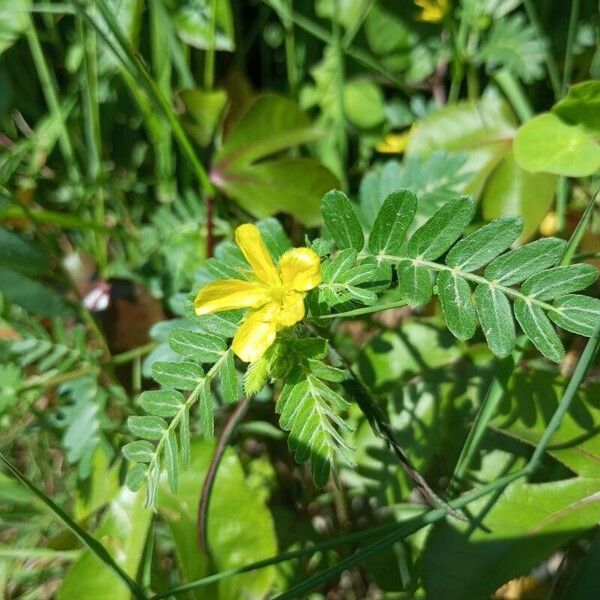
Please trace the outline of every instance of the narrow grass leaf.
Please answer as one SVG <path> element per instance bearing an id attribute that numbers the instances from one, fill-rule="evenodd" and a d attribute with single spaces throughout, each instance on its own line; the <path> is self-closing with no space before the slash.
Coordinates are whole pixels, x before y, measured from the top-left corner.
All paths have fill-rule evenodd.
<path id="1" fill-rule="evenodd" d="M 514 243 L 521 233 L 523 228 L 523 221 L 520 217 L 512 216 L 505 216 L 494 220 L 487 224 L 457 243 L 449 252 L 445 264 L 466 272 L 472 272 L 484 266 Z"/>
<path id="2" fill-rule="evenodd" d="M 325 224 L 328 230 L 336 244 L 340 249 L 347 248 L 352 248 L 359 252 L 363 247 L 364 243 L 364 236 L 359 222 L 353 207 L 349 200 L 344 193 L 336 190 L 332 190 L 323 197 L 321 204 L 321 213 Z"/>
<path id="3" fill-rule="evenodd" d="M 523 294 L 534 296 L 539 300 L 550 300 L 585 289 L 594 283 L 598 276 L 598 271 L 594 266 L 584 263 L 572 265 L 561 266 L 546 270 L 531 276 L 523 284 L 521 290 Z"/>
<path id="4" fill-rule="evenodd" d="M 417 208 L 417 198 L 411 190 L 403 189 L 389 195 L 383 203 L 373 225 L 369 238 L 368 247 L 372 254 L 399 255 L 402 249 L 407 231 L 414 218 Z"/>
<path id="5" fill-rule="evenodd" d="M 559 310 L 555 311 L 549 311 L 549 317 L 558 325 L 562 328 L 568 331 L 585 336 L 590 337 L 593 333 L 600 320 L 600 299 L 582 295 L 575 294 L 571 294 L 558 299 L 554 302 L 554 306 Z"/>
<path id="6" fill-rule="evenodd" d="M 469 284 L 465 279 L 449 271 L 443 271 L 438 275 L 437 282 L 438 296 L 439 296 L 445 320 L 449 329 L 455 337 L 461 340 L 465 340 L 469 339 L 474 335 L 477 325 L 477 315 L 476 310 L 471 298 L 472 294 Z"/>
<path id="7" fill-rule="evenodd" d="M 475 204 L 468 196 L 460 196 L 449 201 L 440 209 L 422 226 L 414 233 L 409 242 L 407 249 L 410 257 L 419 257 L 429 260 L 435 260 L 447 251 L 461 235 L 472 220 L 475 210 Z"/>
<path id="8" fill-rule="evenodd" d="M 554 327 L 544 312 L 540 307 L 520 299 L 516 299 L 514 306 L 515 316 L 522 330 L 529 339 L 540 352 L 549 359 L 555 362 L 559 362 L 565 357 L 565 352 L 561 341 L 556 332 Z"/>
<path id="9" fill-rule="evenodd" d="M 501 358 L 507 357 L 516 345 L 516 332 L 510 304 L 505 294 L 495 287 L 483 284 L 477 287 L 475 294 L 475 304 L 484 335 L 491 350 L 495 355 Z"/>
<path id="10" fill-rule="evenodd" d="M 532 242 L 498 257 L 489 264 L 484 273 L 485 277 L 492 281 L 496 281 L 506 286 L 512 285 L 523 281 L 534 274 L 555 265 L 561 258 L 567 246 L 567 241 L 549 237 Z"/>

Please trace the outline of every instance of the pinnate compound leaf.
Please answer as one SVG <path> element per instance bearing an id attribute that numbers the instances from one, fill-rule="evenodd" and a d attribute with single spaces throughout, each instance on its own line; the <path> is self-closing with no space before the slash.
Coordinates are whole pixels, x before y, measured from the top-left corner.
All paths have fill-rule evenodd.
<path id="1" fill-rule="evenodd" d="M 152 377 L 159 383 L 165 387 L 182 390 L 191 390 L 195 388 L 199 381 L 203 376 L 203 372 L 201 367 L 195 363 L 187 362 L 176 363 L 174 362 L 161 362 L 155 362 L 152 366 Z"/>
<path id="2" fill-rule="evenodd" d="M 411 307 L 417 307 L 428 303 L 433 294 L 433 287 L 432 278 L 429 270 L 425 267 L 417 265 L 413 263 L 403 262 L 398 267 L 399 287 L 402 293 L 402 296 Z"/>
<path id="3" fill-rule="evenodd" d="M 211 390 L 209 381 L 205 380 L 199 395 L 199 405 L 198 407 L 200 423 L 200 429 L 201 435 L 206 439 L 211 439 L 214 435 L 214 411 L 212 391 Z"/>
<path id="4" fill-rule="evenodd" d="M 548 315 L 555 323 L 567 331 L 589 337 L 592 335 L 600 319 L 600 299 L 577 294 L 571 294 L 558 299 L 553 303 L 557 311 L 549 311 Z"/>
<path id="5" fill-rule="evenodd" d="M 229 349 L 220 367 L 220 380 L 221 390 L 224 398 L 227 403 L 235 403 L 239 398 L 239 391 L 237 371 L 236 372 L 234 357 L 232 350 Z"/>
<path id="6" fill-rule="evenodd" d="M 184 356 L 195 359 L 203 363 L 215 363 L 226 349 L 225 343 L 222 338 L 212 334 L 179 329 L 172 332 L 169 339 L 169 344 L 172 350 Z"/>
<path id="7" fill-rule="evenodd" d="M 516 333 L 510 303 L 505 294 L 497 288 L 489 285 L 479 284 L 475 293 L 475 304 L 484 335 L 491 350 L 496 356 L 503 358 L 509 355 L 515 347 L 516 341 Z"/>
<path id="8" fill-rule="evenodd" d="M 179 473 L 178 447 L 176 434 L 174 430 L 170 428 L 165 439 L 164 462 L 166 466 L 168 482 L 170 487 L 173 492 L 176 492 L 178 487 Z"/>
<path id="9" fill-rule="evenodd" d="M 191 447 L 190 434 L 189 409 L 186 407 L 181 414 L 179 433 L 179 442 L 181 453 L 181 462 L 183 469 L 188 469 L 190 462 L 190 451 Z"/>
<path id="10" fill-rule="evenodd" d="M 163 390 L 155 390 L 143 392 L 140 397 L 140 403 L 144 410 L 150 414 L 162 417 L 173 417 L 178 413 L 185 401 L 183 395 L 178 391 L 165 389 Z"/>
<path id="11" fill-rule="evenodd" d="M 141 489 L 144 484 L 146 480 L 147 472 L 145 466 L 141 464 L 137 464 L 132 466 L 128 469 L 125 481 L 126 485 L 132 492 L 136 492 Z"/>
<path id="12" fill-rule="evenodd" d="M 516 299 L 514 307 L 515 316 L 522 330 L 540 352 L 549 359 L 555 362 L 559 362 L 564 358 L 565 352 L 562 343 L 549 319 L 540 307 L 527 302 L 521 299 Z"/>
<path id="13" fill-rule="evenodd" d="M 143 440 L 136 440 L 125 445 L 122 449 L 123 456 L 129 460 L 138 463 L 147 463 L 151 461 L 154 455 L 154 448 L 150 442 Z"/>
<path id="14" fill-rule="evenodd" d="M 528 278 L 523 284 L 521 290 L 523 294 L 533 296 L 540 301 L 550 300 L 585 289 L 595 282 L 598 276 L 598 271 L 594 266 L 583 263 L 579 264 L 557 267 L 540 272 Z"/>
<path id="15" fill-rule="evenodd" d="M 494 220 L 458 242 L 449 252 L 446 261 L 448 265 L 466 272 L 472 272 L 487 264 L 494 258 L 511 246 L 517 239 L 521 233 L 523 226 L 522 218 L 513 216 L 506 216 Z"/>
<path id="16" fill-rule="evenodd" d="M 464 231 L 471 221 L 475 212 L 475 204 L 468 196 L 459 196 L 449 201 L 440 209 L 422 226 L 414 233 L 409 242 L 407 248 L 409 256 L 422 258 L 428 260 L 435 260 L 447 251 L 456 241 Z"/>
<path id="17" fill-rule="evenodd" d="M 377 215 L 370 234 L 368 243 L 369 249 L 375 255 L 379 254 L 396 255 L 400 253 L 404 243 L 405 236 L 417 210 L 417 198 L 411 190 L 404 189 L 392 193 L 386 198 Z"/>
<path id="18" fill-rule="evenodd" d="M 167 424 L 165 420 L 157 416 L 130 416 L 128 419 L 128 426 L 131 432 L 137 437 L 149 440 L 160 440 L 167 428 Z"/>
<path id="19" fill-rule="evenodd" d="M 461 340 L 466 340 L 472 337 L 476 331 L 477 323 L 477 315 L 475 307 L 472 301 L 472 295 L 469 283 L 463 278 L 450 271 L 443 271 L 438 275 L 437 282 L 438 296 L 439 296 L 445 320 L 449 329 L 455 337 Z"/>
<path id="20" fill-rule="evenodd" d="M 321 204 L 321 211 L 324 223 L 335 242 L 340 249 L 348 248 L 352 248 L 359 252 L 363 247 L 364 243 L 364 236 L 354 208 L 345 194 L 336 190 L 332 190 L 323 197 Z"/>
<path id="21" fill-rule="evenodd" d="M 484 275 L 486 279 L 500 283 L 506 287 L 520 282 L 535 274 L 556 264 L 562 257 L 567 245 L 566 241 L 550 237 L 535 241 L 500 256 L 492 261 L 485 270 Z"/>

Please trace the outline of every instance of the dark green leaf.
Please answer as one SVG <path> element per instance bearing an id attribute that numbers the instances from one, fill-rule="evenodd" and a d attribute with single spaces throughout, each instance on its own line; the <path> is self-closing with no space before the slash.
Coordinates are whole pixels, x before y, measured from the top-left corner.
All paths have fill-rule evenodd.
<path id="1" fill-rule="evenodd" d="M 169 338 L 169 344 L 172 350 L 184 356 L 195 359 L 204 363 L 215 363 L 226 349 L 225 343 L 223 339 L 213 334 L 183 330 L 179 329 L 172 332 Z"/>
<path id="2" fill-rule="evenodd" d="M 516 339 L 515 328 L 509 301 L 505 295 L 495 287 L 483 284 L 479 284 L 475 293 L 475 302 L 479 318 L 484 335 L 491 350 L 495 355 L 501 358 L 508 356 L 515 347 Z"/>
<path id="3" fill-rule="evenodd" d="M 156 416 L 130 416 L 128 419 L 128 426 L 132 433 L 137 437 L 150 440 L 160 440 L 167 428 L 167 424 L 164 419 Z"/>
<path id="4" fill-rule="evenodd" d="M 152 415 L 164 417 L 172 417 L 176 415 L 184 404 L 185 400 L 182 394 L 174 390 L 154 390 L 143 392 L 140 397 L 140 403 L 144 410 Z"/>
<path id="5" fill-rule="evenodd" d="M 342 274 L 351 268 L 355 264 L 357 257 L 357 252 L 353 249 L 348 248 L 341 251 L 330 261 L 324 263 L 322 273 L 324 282 L 337 282 Z"/>
<path id="6" fill-rule="evenodd" d="M 523 223 L 520 217 L 507 216 L 496 219 L 485 225 L 456 244 L 449 252 L 445 263 L 464 272 L 472 272 L 484 266 L 514 243 L 522 231 Z"/>
<path id="7" fill-rule="evenodd" d="M 487 279 L 509 286 L 520 282 L 535 274 L 556 264 L 561 258 L 564 253 L 567 243 L 563 240 L 550 237 L 535 241 L 500 256 L 491 262 L 485 270 L 484 274 Z"/>
<path id="8" fill-rule="evenodd" d="M 344 193 L 336 190 L 326 193 L 321 202 L 321 213 L 326 227 L 339 249 L 352 248 L 359 252 L 363 247 L 364 243 L 364 236 L 359 222 L 354 209 L 352 205 Z"/>
<path id="9" fill-rule="evenodd" d="M 542 354 L 554 362 L 560 362 L 564 357 L 565 353 L 561 342 L 553 326 L 546 315 L 540 307 L 527 302 L 521 299 L 516 299 L 514 306 L 515 316 L 525 334 Z"/>
<path id="10" fill-rule="evenodd" d="M 568 331 L 588 337 L 592 335 L 600 319 L 600 299 L 590 297 L 576 294 L 571 294 L 558 299 L 553 303 L 558 311 L 549 311 L 548 315 L 559 326 Z"/>
<path id="11" fill-rule="evenodd" d="M 449 201 L 440 209 L 422 226 L 414 233 L 409 242 L 407 248 L 409 256 L 422 258 L 428 260 L 434 260 L 446 252 L 462 234 L 472 219 L 475 211 L 475 204 L 469 197 L 461 196 Z"/>
<path id="12" fill-rule="evenodd" d="M 579 83 L 570 87 L 566 97 L 553 106 L 552 112 L 557 115 L 564 121 L 571 124 L 580 124 L 592 131 L 600 132 L 600 81 L 594 80 Z"/>
<path id="13" fill-rule="evenodd" d="M 386 198 L 377 215 L 370 234 L 368 243 L 369 249 L 373 254 L 396 255 L 400 253 L 403 246 L 406 233 L 414 218 L 417 208 L 417 198 L 411 190 L 405 189 L 392 193 Z"/>
<path id="14" fill-rule="evenodd" d="M 466 340 L 470 338 L 474 335 L 477 325 L 477 316 L 475 307 L 472 302 L 471 293 L 471 289 L 468 282 L 451 271 L 442 271 L 437 278 L 437 289 L 445 319 L 449 329 L 459 340 Z"/>
<path id="15" fill-rule="evenodd" d="M 433 294 L 433 285 L 430 272 L 426 267 L 418 266 L 408 262 L 402 262 L 398 267 L 399 286 L 402 296 L 411 307 L 417 307 L 428 303 Z"/>
<path id="16" fill-rule="evenodd" d="M 523 294 L 533 296 L 537 299 L 542 301 L 549 300 L 575 292 L 582 290 L 590 286 L 598 278 L 598 272 L 596 268 L 588 264 L 580 264 L 557 267 L 535 274 L 528 278 L 523 284 L 521 290 Z"/>

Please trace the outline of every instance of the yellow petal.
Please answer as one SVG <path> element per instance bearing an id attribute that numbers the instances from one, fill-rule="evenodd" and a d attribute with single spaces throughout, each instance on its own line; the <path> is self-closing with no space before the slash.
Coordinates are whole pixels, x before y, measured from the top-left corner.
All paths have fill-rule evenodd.
<path id="1" fill-rule="evenodd" d="M 235 354 L 244 362 L 253 362 L 259 359 L 274 342 L 276 335 L 276 323 L 274 319 L 274 315 L 279 308 L 274 304 L 270 304 L 260 309 L 249 313 L 234 337 L 232 344 L 232 348 Z"/>
<path id="2" fill-rule="evenodd" d="M 290 327 L 304 318 L 305 314 L 305 307 L 304 300 L 305 294 L 300 292 L 289 292 L 284 298 L 278 315 L 277 316 L 277 324 L 281 327 Z"/>
<path id="3" fill-rule="evenodd" d="M 263 240 L 260 232 L 256 226 L 252 224 L 244 224 L 236 228 L 235 235 L 236 242 L 253 270 L 258 279 L 269 285 L 274 286 L 280 285 L 279 277 L 270 255 Z"/>
<path id="4" fill-rule="evenodd" d="M 268 294 L 268 288 L 262 284 L 233 279 L 227 279 L 210 282 L 200 290 L 195 299 L 195 311 L 197 315 L 205 315 L 211 313 L 242 308 L 255 308 L 263 305 L 270 301 Z"/>
<path id="5" fill-rule="evenodd" d="M 302 247 L 295 248 L 284 253 L 279 262 L 279 270 L 284 288 L 289 290 L 306 291 L 314 288 L 320 284 L 321 280 L 321 266 L 319 256 L 312 249 Z"/>

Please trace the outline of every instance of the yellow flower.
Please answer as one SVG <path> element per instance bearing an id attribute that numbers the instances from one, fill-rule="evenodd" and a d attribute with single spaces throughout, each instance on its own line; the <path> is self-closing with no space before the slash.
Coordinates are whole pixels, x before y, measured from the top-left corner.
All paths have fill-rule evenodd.
<path id="1" fill-rule="evenodd" d="M 414 3 L 422 9 L 421 13 L 419 14 L 418 19 L 421 21 L 433 23 L 441 22 L 448 11 L 450 7 L 449 0 L 414 0 Z"/>
<path id="2" fill-rule="evenodd" d="M 251 224 L 243 224 L 235 230 L 235 240 L 253 270 L 254 281 L 233 279 L 219 280 L 210 283 L 200 290 L 195 300 L 195 313 L 199 315 L 249 307 L 249 312 L 233 339 L 232 350 L 243 362 L 253 362 L 262 356 L 275 340 L 277 331 L 293 325 L 303 319 L 305 314 L 304 298 L 307 292 L 321 283 L 321 269 L 319 256 L 311 249 L 304 247 L 291 249 L 283 254 L 276 269 L 257 227 Z"/>
<path id="3" fill-rule="evenodd" d="M 390 133 L 385 136 L 383 140 L 378 143 L 375 148 L 379 153 L 396 154 L 402 154 L 406 149 L 410 140 L 410 136 L 415 129 L 414 125 L 412 128 L 401 133 Z"/>

